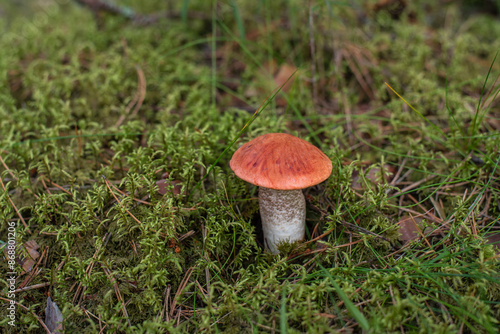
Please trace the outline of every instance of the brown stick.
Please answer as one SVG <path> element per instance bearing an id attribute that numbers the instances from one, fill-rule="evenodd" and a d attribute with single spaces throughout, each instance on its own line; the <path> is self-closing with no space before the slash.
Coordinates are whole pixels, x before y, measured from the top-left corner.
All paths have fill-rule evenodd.
<path id="1" fill-rule="evenodd" d="M 21 304 L 16 301 L 12 300 L 12 302 L 13 302 L 20 307 L 29 312 L 37 319 L 42 326 L 47 332 L 49 334 L 51 334 L 52 333 L 48 327 L 46 325 L 33 311 Z M 11 300 L 6 298 L 0 297 L 0 299 L 6 301 L 10 303 L 11 301 Z"/>

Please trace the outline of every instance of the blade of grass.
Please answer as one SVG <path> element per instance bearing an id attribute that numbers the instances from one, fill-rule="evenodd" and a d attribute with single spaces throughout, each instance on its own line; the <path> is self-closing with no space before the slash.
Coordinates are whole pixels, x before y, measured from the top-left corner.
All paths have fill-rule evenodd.
<path id="1" fill-rule="evenodd" d="M 263 103 L 255 112 L 252 116 L 245 124 L 241 130 L 240 130 L 236 136 L 226 147 L 223 151 L 214 162 L 207 170 L 207 171 L 203 177 L 195 186 L 188 199 L 190 200 L 195 191 L 199 188 L 201 184 L 208 176 L 213 168 L 215 167 L 220 160 L 232 146 L 241 136 L 246 130 L 271 102 L 274 98 L 288 82 L 293 76 L 296 73 L 294 72 L 282 85 L 278 87 L 265 99 Z"/>
<path id="2" fill-rule="evenodd" d="M 244 23 L 242 17 L 241 17 L 238 5 L 235 0 L 230 0 L 230 6 L 231 6 L 233 10 L 234 18 L 236 22 L 240 37 L 240 41 L 244 44 L 246 40 L 245 36 L 245 32 Z"/>
<path id="3" fill-rule="evenodd" d="M 280 318 L 280 330 L 281 334 L 286 334 L 287 332 L 287 325 L 286 306 L 286 299 L 287 301 L 286 292 L 286 285 L 284 285 L 282 289 L 281 299 Z"/>
<path id="4" fill-rule="evenodd" d="M 454 115 L 453 114 L 449 105 L 448 92 L 448 82 L 446 78 L 445 85 L 445 106 L 448 112 L 448 117 L 454 122 L 449 121 L 449 125 L 454 124 L 458 130 L 459 130 L 463 137 L 464 136 L 466 135 L 462 128 L 463 127 L 459 125 Z"/>
<path id="5" fill-rule="evenodd" d="M 181 13 L 180 11 L 182 21 L 183 23 L 187 23 L 187 16 L 188 8 L 190 0 L 184 0 L 182 4 Z"/>
<path id="6" fill-rule="evenodd" d="M 368 321 L 355 305 L 351 301 L 347 296 L 344 291 L 340 288 L 331 275 L 322 265 L 318 263 L 318 265 L 324 273 L 330 280 L 340 298 L 342 299 L 346 307 L 350 313 L 355 319 L 358 323 L 361 328 L 367 331 L 370 329 Z"/>
<path id="7" fill-rule="evenodd" d="M 426 117 L 415 108 L 398 93 L 386 82 L 384 83 L 403 101 L 427 123 L 431 126 L 444 137 L 445 141 L 444 139 L 445 142 L 447 138 L 445 134 L 442 129 L 437 126 L 433 123 L 429 121 Z"/>
<path id="8" fill-rule="evenodd" d="M 263 66 L 255 56 L 238 37 L 234 35 L 228 27 L 223 22 L 219 22 L 219 25 L 223 28 L 224 32 L 228 34 L 242 49 L 243 52 L 257 65 L 264 71 L 265 71 Z M 288 98 L 287 94 L 283 94 L 284 97 L 288 104 L 293 110 L 295 114 L 302 123 L 306 128 L 311 135 L 317 145 L 321 145 L 321 142 L 307 121 L 301 114 L 295 104 Z M 287 79 L 286 83 L 291 79 L 297 70 Z"/>
<path id="9" fill-rule="evenodd" d="M 212 0 L 212 21 L 211 56 L 211 69 L 212 73 L 211 78 L 211 89 L 212 109 L 214 109 L 216 102 L 216 92 L 217 70 L 216 66 L 217 64 L 216 54 L 217 48 L 216 38 L 217 36 L 217 0 Z"/>
<path id="10" fill-rule="evenodd" d="M 477 131 L 476 127 L 478 124 L 477 120 L 481 107 L 483 98 L 485 97 L 486 84 L 487 84 L 489 78 L 492 71 L 493 66 L 498 56 L 499 50 L 495 55 L 494 59 L 490 65 L 488 72 L 485 78 L 481 92 L 479 101 L 478 102 L 475 115 L 471 126 L 472 130 L 470 132 L 469 130 L 469 135 L 474 135 Z"/>

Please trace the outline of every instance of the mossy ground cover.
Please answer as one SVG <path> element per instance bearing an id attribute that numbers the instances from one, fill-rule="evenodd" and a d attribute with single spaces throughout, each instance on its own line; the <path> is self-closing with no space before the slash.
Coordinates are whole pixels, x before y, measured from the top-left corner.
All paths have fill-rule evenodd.
<path id="1" fill-rule="evenodd" d="M 34 240 L 41 248 L 29 272 L 21 275 L 23 262 L 16 263 L 16 326 L 9 325 L 9 262 L 2 260 L 0 326 L 13 332 L 46 332 L 43 326 L 48 295 L 61 308 L 66 333 L 124 332 L 305 333 L 355 332 L 376 333 L 496 333 L 500 317 L 500 266 L 498 249 L 493 244 L 499 232 L 500 118 L 497 80 L 500 21 L 472 3 L 425 1 L 183 1 L 116 1 L 136 12 L 175 14 L 152 22 L 101 12 L 94 16 L 91 9 L 68 1 L 32 1 L 35 15 L 6 15 L 14 9 L 2 4 L 0 48 L 0 200 L 1 242 L 9 242 L 9 227 L 14 225 L 19 257 Z M 312 142 L 330 157 L 335 167 L 328 181 L 304 191 L 307 199 L 307 243 L 283 246 L 278 256 L 263 249 L 256 188 L 235 177 L 227 162 L 240 144 L 268 132 L 288 132 Z"/>

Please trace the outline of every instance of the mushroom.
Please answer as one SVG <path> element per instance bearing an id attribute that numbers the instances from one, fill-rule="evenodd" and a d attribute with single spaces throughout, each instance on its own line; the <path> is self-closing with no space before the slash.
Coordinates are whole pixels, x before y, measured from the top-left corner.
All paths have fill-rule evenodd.
<path id="1" fill-rule="evenodd" d="M 327 179 L 332 171 L 332 164 L 330 160 L 321 150 L 304 140 L 288 134 L 280 133 L 270 133 L 258 137 L 240 147 L 234 154 L 230 162 L 230 167 L 238 177 L 259 187 L 259 202 L 265 246 L 270 249 L 272 253 L 278 254 L 277 246 L 281 243 L 300 241 L 304 239 L 306 210 L 305 201 L 302 189 L 315 185 Z"/>

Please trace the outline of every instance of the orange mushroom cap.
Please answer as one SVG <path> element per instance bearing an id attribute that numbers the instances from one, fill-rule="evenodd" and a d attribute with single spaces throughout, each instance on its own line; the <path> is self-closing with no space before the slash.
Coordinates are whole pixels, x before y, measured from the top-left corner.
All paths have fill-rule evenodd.
<path id="1" fill-rule="evenodd" d="M 230 162 L 230 167 L 238 177 L 257 186 L 279 190 L 290 190 L 306 188 L 317 184 L 327 179 L 332 171 L 332 164 L 329 158 L 320 150 L 309 142 L 291 135 L 282 133 L 270 133 L 258 137 L 240 147 L 234 154 Z"/>

